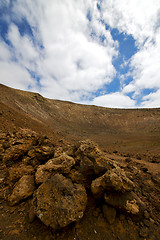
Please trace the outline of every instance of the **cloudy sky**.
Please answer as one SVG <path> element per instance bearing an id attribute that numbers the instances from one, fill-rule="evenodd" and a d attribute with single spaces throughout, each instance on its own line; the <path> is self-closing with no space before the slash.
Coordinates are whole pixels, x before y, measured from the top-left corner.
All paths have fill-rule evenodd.
<path id="1" fill-rule="evenodd" d="M 0 0 L 0 83 L 16 88 L 24 90 L 38 92 L 45 97 L 55 99 L 67 100 L 79 103 L 91 104 L 108 107 L 125 108 L 152 107 L 160 107 L 160 0 Z"/>

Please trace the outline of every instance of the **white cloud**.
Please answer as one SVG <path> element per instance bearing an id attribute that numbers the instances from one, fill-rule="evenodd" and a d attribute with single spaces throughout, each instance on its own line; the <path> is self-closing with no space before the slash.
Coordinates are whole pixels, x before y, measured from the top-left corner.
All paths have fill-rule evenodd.
<path id="1" fill-rule="evenodd" d="M 105 22 L 113 28 L 118 28 L 119 31 L 129 35 L 130 34 L 132 35 L 138 48 L 137 52 L 130 60 L 130 65 L 129 63 L 130 70 L 127 74 L 121 77 L 123 85 L 122 92 L 126 94 L 133 93 L 133 98 L 136 99 L 144 96 L 142 94 L 144 89 L 150 89 L 154 91 L 156 89 L 160 89 L 160 29 L 159 19 L 160 19 L 160 0 L 129 0 L 120 0 L 122 1 L 114 0 L 107 0 L 102 2 L 102 12 Z M 130 83 L 124 84 L 125 80 L 123 80 L 129 76 L 130 76 L 134 79 Z M 145 104 L 152 102 L 152 98 L 153 95 L 148 95 L 151 99 L 145 102 Z M 157 101 L 157 104 L 159 100 L 159 107 L 160 105 L 160 97 Z M 142 100 L 142 106 L 144 106 L 143 99 Z M 160 95 L 156 95 L 157 97 Z"/>
<path id="2" fill-rule="evenodd" d="M 140 96 L 144 89 L 152 89 L 150 90 L 160 89 L 160 70 L 159 72 L 160 66 L 160 31 L 156 33 L 155 37 L 154 42 L 146 42 L 146 44 L 141 48 L 139 52 L 138 52 L 132 57 L 130 66 L 132 70 L 133 81 L 132 81 L 127 85 L 124 87 L 123 92 L 125 93 L 134 92 L 134 95 L 135 99 L 138 95 Z M 160 97 L 159 99 L 159 107 L 160 105 Z M 142 101 L 142 105 L 143 107 L 143 103 Z M 148 95 L 151 96 L 153 95 Z"/>
<path id="3" fill-rule="evenodd" d="M 11 62 L 6 62 L 2 61 L 4 62 L 0 62 L 0 75 L 1 83 L 9 86 L 12 87 L 20 89 L 25 90 L 29 87 L 28 86 L 32 87 L 35 89 L 36 89 L 35 84 L 31 78 L 29 74 L 26 70 L 26 69 L 19 65 L 19 64 Z"/>
<path id="4" fill-rule="evenodd" d="M 11 0 L 1 0 L 0 3 L 0 8 L 7 7 L 9 5 L 10 1 Z"/>
<path id="5" fill-rule="evenodd" d="M 8 61 L 11 57 L 10 51 L 7 44 L 4 42 L 3 43 L 0 39 L 0 61 Z"/>
<path id="6" fill-rule="evenodd" d="M 91 91 L 96 91 L 105 84 L 111 82 L 116 72 L 112 63 L 113 57 L 117 55 L 117 43 L 113 41 L 110 32 L 105 30 L 105 26 L 100 21 L 100 15 L 96 5 L 97 1 L 87 0 L 89 1 L 68 1 L 64 0 L 60 2 L 57 0 L 53 1 L 47 0 L 46 1 L 38 0 L 33 1 L 29 0 L 16 0 L 13 9 L 16 20 L 20 21 L 24 17 L 26 18 L 30 25 L 37 43 L 41 43 L 43 45 L 43 49 L 39 49 L 35 47 L 27 36 L 21 36 L 16 26 L 12 24 L 8 33 L 8 37 L 14 48 L 15 55 L 20 63 L 24 66 L 34 71 L 36 71 L 41 78 L 40 82 L 41 86 L 41 93 L 46 96 L 55 97 L 62 99 L 63 98 L 62 91 L 64 93 L 67 100 L 80 101 L 83 96 L 87 97 Z M 107 37 L 103 44 L 99 39 L 102 35 Z M 92 21 L 87 20 L 87 14 L 89 11 L 91 15 Z M 91 35 L 93 32 L 97 36 L 93 39 Z M 72 90 L 74 94 L 70 94 Z M 34 64 L 36 61 L 36 67 Z"/>
<path id="7" fill-rule="evenodd" d="M 157 26 L 157 22 L 158 16 L 160 13 L 160 4 L 159 0 L 125 0 L 106 0 L 102 2 L 102 7 L 103 17 L 106 22 L 107 23 L 113 28 L 118 28 L 120 32 L 124 32 L 124 33 L 133 35 L 133 36 L 137 42 L 137 44 L 141 44 L 148 38 L 152 39 L 154 36 L 155 29 Z"/>
<path id="8" fill-rule="evenodd" d="M 152 107 L 156 108 L 155 107 L 159 108 L 160 106 L 160 89 L 154 93 L 152 93 L 144 97 L 143 98 L 142 107 L 149 108 L 154 108 Z"/>
<path id="9" fill-rule="evenodd" d="M 94 98 L 94 99 L 91 104 L 101 106 L 115 108 L 131 108 L 135 107 L 136 103 L 136 102 L 129 97 L 119 92 L 115 92 L 117 93 L 112 93 L 101 96 Z"/>
<path id="10" fill-rule="evenodd" d="M 39 61 L 39 55 L 38 50 L 33 44 L 31 40 L 27 35 L 26 37 L 26 35 L 22 37 L 19 32 L 18 28 L 15 24 L 11 24 L 8 33 L 8 39 L 11 43 L 12 45 L 12 52 L 19 63 L 25 67 L 31 70 L 36 70 L 35 67 L 36 62 Z"/>

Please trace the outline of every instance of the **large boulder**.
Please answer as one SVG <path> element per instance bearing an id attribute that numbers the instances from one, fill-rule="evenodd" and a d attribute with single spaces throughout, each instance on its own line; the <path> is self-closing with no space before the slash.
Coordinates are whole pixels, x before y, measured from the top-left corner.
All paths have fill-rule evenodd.
<path id="1" fill-rule="evenodd" d="M 69 179 L 60 174 L 56 174 L 44 183 L 40 185 L 40 186 L 35 192 L 33 201 L 35 212 L 39 219 L 46 225 L 51 227 L 55 231 L 68 225 L 73 222 L 78 220 L 82 218 L 86 207 L 87 201 L 87 196 L 85 188 L 80 184 L 75 184 Z"/>
<path id="2" fill-rule="evenodd" d="M 122 192 L 132 191 L 134 184 L 126 175 L 124 171 L 124 170 L 117 166 L 115 168 L 108 171 L 103 175 L 100 177 L 93 180 L 91 186 L 91 190 L 94 195 L 98 197 L 101 197 L 103 194 L 105 190 L 111 191 L 115 191 Z"/>
<path id="3" fill-rule="evenodd" d="M 35 189 L 35 187 L 34 176 L 30 175 L 24 175 L 15 185 L 15 186 L 11 195 L 9 198 L 9 201 L 10 205 L 14 205 L 19 203 L 22 200 L 27 198 L 28 197 L 32 195 Z"/>
<path id="4" fill-rule="evenodd" d="M 38 184 L 45 182 L 48 179 L 53 175 L 57 173 L 62 173 L 66 174 L 69 173 L 72 167 L 73 166 L 75 165 L 75 161 L 72 157 L 65 155 L 67 154 L 63 154 L 56 158 L 54 158 L 49 160 L 46 164 L 42 165 L 39 166 L 35 175 L 37 185 Z"/>
<path id="5" fill-rule="evenodd" d="M 112 206 L 120 211 L 124 213 L 127 213 L 133 216 L 136 215 L 142 218 L 145 207 L 144 203 L 143 203 L 140 199 L 134 192 L 130 192 L 122 193 L 115 192 L 110 194 L 105 193 L 104 198 L 106 203 Z"/>

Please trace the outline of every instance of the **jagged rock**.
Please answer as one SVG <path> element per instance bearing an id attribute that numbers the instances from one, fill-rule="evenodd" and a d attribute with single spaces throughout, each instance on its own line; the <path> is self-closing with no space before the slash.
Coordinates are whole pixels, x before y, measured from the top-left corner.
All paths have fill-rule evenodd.
<path id="1" fill-rule="evenodd" d="M 25 175 L 16 183 L 12 193 L 10 197 L 9 196 L 9 201 L 11 205 L 13 205 L 17 204 L 22 200 L 32 195 L 35 189 L 35 187 L 34 176 L 30 175 Z"/>
<path id="2" fill-rule="evenodd" d="M 80 155 L 80 160 L 81 158 L 80 164 L 82 171 L 83 172 L 87 174 L 92 174 L 101 175 L 105 173 L 106 171 L 111 169 L 115 167 L 115 165 L 116 165 L 114 161 L 112 161 L 103 155 L 103 154 L 99 149 L 97 145 L 93 142 L 89 140 L 85 140 L 87 141 L 82 141 L 76 153 L 78 155 Z"/>
<path id="3" fill-rule="evenodd" d="M 53 146 L 37 146 L 35 147 L 34 147 L 28 151 L 28 155 L 31 159 L 35 159 L 41 162 L 45 162 L 54 155 L 54 150 Z"/>
<path id="4" fill-rule="evenodd" d="M 116 211 L 115 208 L 112 207 L 108 205 L 104 204 L 103 207 L 103 214 L 106 219 L 107 220 L 109 224 L 113 224 L 115 220 L 116 215 Z"/>
<path id="5" fill-rule="evenodd" d="M 105 192 L 104 198 L 106 203 L 121 211 L 122 212 L 127 213 L 132 215 L 136 215 L 140 217 L 144 216 L 143 215 L 144 209 L 144 204 L 134 192 L 128 192 L 124 193 L 116 192 L 115 193 L 107 194 Z"/>
<path id="6" fill-rule="evenodd" d="M 102 155 L 102 153 L 98 147 L 98 145 L 92 141 L 90 140 L 84 140 L 86 141 L 82 141 L 78 147 L 77 153 L 80 153 L 84 155 L 84 156 L 88 156 L 89 158 L 93 158 L 98 157 Z"/>
<path id="7" fill-rule="evenodd" d="M 90 187 L 92 181 L 91 177 L 84 175 L 79 171 L 75 169 L 72 169 L 70 173 L 69 172 L 68 176 L 72 181 L 72 182 L 76 183 L 80 183 L 81 184 L 87 188 L 91 188 Z"/>
<path id="8" fill-rule="evenodd" d="M 34 203 L 35 212 L 38 217 L 44 224 L 53 228 L 53 230 L 56 230 L 66 226 L 73 222 L 78 220 L 82 218 L 84 213 L 87 202 L 87 197 L 85 188 L 80 184 L 75 184 L 69 179 L 60 174 L 56 174 L 44 183 L 40 185 L 40 187 L 35 191 L 33 205 Z"/>
<path id="9" fill-rule="evenodd" d="M 114 190 L 120 192 L 132 191 L 134 184 L 130 179 L 126 177 L 124 170 L 117 166 L 115 168 L 108 171 L 105 174 L 98 178 L 92 181 L 91 188 L 92 193 L 96 196 L 99 197 L 103 194 L 105 190 Z"/>
<path id="10" fill-rule="evenodd" d="M 35 178 L 36 184 L 40 184 L 44 182 L 52 176 L 53 174 L 51 171 L 50 172 L 48 168 L 47 170 L 45 165 L 39 165 L 35 174 Z"/>
<path id="11" fill-rule="evenodd" d="M 21 164 L 21 165 L 13 167 L 12 166 L 9 170 L 9 181 L 14 182 L 18 181 L 23 175 L 29 175 L 34 173 L 34 171 L 33 167 L 28 165 L 29 166 L 27 166 L 23 164 Z"/>
<path id="12" fill-rule="evenodd" d="M 29 149 L 30 145 L 31 144 L 23 144 L 16 146 L 12 146 L 11 148 L 7 149 L 3 158 L 4 163 L 8 166 L 12 165 L 13 163 L 17 161 L 21 158 L 22 158 L 22 156 L 26 154 Z"/>
<path id="13" fill-rule="evenodd" d="M 54 174 L 57 173 L 69 173 L 72 167 L 73 166 L 75 165 L 75 161 L 72 157 L 65 155 L 67 154 L 63 154 L 59 156 L 59 157 L 51 159 L 44 165 L 41 165 L 39 166 L 35 175 L 37 185 L 44 182 Z"/>
<path id="14" fill-rule="evenodd" d="M 74 169 L 72 170 L 71 171 L 68 176 L 69 176 L 69 178 L 73 181 L 71 182 L 79 183 L 83 183 L 86 179 L 82 173 Z"/>
<path id="15" fill-rule="evenodd" d="M 54 156 L 55 158 L 58 157 L 63 154 L 64 151 L 62 147 L 59 147 L 55 149 Z"/>
<path id="16" fill-rule="evenodd" d="M 80 162 L 80 168 L 81 172 L 85 175 L 93 175 L 94 173 L 94 165 L 92 161 L 87 157 L 85 156 Z"/>

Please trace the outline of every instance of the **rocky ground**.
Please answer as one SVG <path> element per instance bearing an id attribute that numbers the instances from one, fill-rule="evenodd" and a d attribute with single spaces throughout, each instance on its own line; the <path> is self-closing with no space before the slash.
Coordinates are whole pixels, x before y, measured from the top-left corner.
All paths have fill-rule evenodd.
<path id="1" fill-rule="evenodd" d="M 158 156 L 152 155 L 152 159 L 145 155 L 133 154 L 126 154 L 106 149 L 100 150 L 97 144 L 90 140 L 85 140 L 71 144 L 62 139 L 53 140 L 46 136 L 41 135 L 31 130 L 17 127 L 12 131 L 1 131 L 0 150 L 1 154 L 0 163 L 0 210 L 1 214 L 0 229 L 0 239 L 14 240 L 15 239 L 32 239 L 83 240 L 89 239 L 108 240 L 113 240 L 117 239 L 121 240 L 130 239 L 135 240 L 139 239 L 156 240 L 160 239 L 160 175 L 159 160 Z"/>

